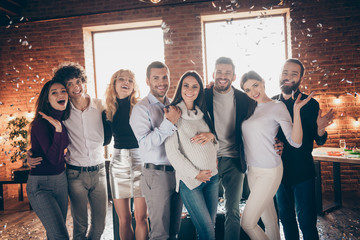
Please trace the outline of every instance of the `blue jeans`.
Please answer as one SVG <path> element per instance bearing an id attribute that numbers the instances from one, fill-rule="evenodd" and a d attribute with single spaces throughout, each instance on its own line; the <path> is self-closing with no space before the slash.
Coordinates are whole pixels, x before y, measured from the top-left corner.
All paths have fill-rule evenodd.
<path id="1" fill-rule="evenodd" d="M 316 212 L 315 189 L 315 179 L 310 179 L 298 184 L 291 186 L 287 186 L 281 183 L 276 194 L 277 205 L 278 209 L 279 217 L 283 226 L 284 233 L 286 240 L 292 240 L 299 239 L 299 232 L 297 223 L 296 218 L 296 214 L 298 219 L 300 228 L 302 232 L 304 240 L 315 240 L 319 239 L 319 238 L 316 226 L 317 216 Z"/>
<path id="2" fill-rule="evenodd" d="M 215 240 L 215 222 L 217 210 L 218 200 L 219 181 L 219 177 L 220 176 L 216 175 L 212 177 L 209 182 L 203 183 L 195 189 L 191 190 L 180 180 L 180 194 L 184 204 L 190 215 L 192 221 L 197 231 L 198 239 L 203 240 Z"/>

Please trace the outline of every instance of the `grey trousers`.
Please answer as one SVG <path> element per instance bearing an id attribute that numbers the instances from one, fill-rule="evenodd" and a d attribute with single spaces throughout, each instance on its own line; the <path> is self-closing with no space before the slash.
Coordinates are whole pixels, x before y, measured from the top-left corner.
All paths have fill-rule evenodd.
<path id="1" fill-rule="evenodd" d="M 158 240 L 177 239 L 180 230 L 182 207 L 183 206 L 180 195 L 175 190 L 176 187 L 175 172 L 156 170 L 152 170 L 144 168 L 143 167 L 141 179 L 141 186 L 146 202 L 150 219 L 150 240 Z"/>
<path id="2" fill-rule="evenodd" d="M 105 227 L 105 222 L 107 206 L 107 192 L 106 173 L 105 168 L 99 169 L 101 170 L 90 172 L 83 172 L 76 170 L 68 169 L 66 170 L 68 179 L 69 188 L 69 194 L 71 205 L 71 211 L 73 219 L 73 240 L 78 240 L 88 239 L 95 240 L 100 240 L 100 239 Z M 90 204 L 91 218 L 91 225 L 87 238 L 86 236 L 88 229 L 88 208 L 87 210 L 88 203 Z"/>
<path id="3" fill-rule="evenodd" d="M 234 164 L 232 158 L 228 157 L 218 157 L 218 169 L 221 183 L 224 190 L 225 206 L 226 211 L 225 216 L 225 233 L 224 240 L 236 240 L 240 239 L 240 212 L 239 205 L 241 200 L 243 189 L 243 183 L 245 175 L 244 173 L 240 172 Z"/>
<path id="4" fill-rule="evenodd" d="M 47 238 L 51 240 L 65 240 L 70 238 L 66 227 L 66 220 L 68 205 L 68 186 L 65 171 L 60 174 L 58 175 L 46 175 L 42 176 L 36 175 L 29 175 L 26 188 L 29 201 L 32 207 L 46 229 Z"/>

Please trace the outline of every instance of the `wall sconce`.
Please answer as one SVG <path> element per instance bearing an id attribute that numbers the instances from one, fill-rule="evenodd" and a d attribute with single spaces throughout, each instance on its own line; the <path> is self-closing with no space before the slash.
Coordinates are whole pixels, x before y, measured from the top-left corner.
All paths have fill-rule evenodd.
<path id="1" fill-rule="evenodd" d="M 355 119 L 354 124 L 356 127 L 360 125 L 360 123 L 358 117 L 356 117 L 355 116 L 354 121 Z"/>
<path id="2" fill-rule="evenodd" d="M 337 104 L 341 103 L 341 101 L 339 97 L 339 95 L 335 95 L 334 103 Z"/>
<path id="3" fill-rule="evenodd" d="M 27 114 L 26 112 L 26 118 L 30 119 L 34 118 L 34 112 L 30 112 L 30 110 Z"/>
<path id="4" fill-rule="evenodd" d="M 161 0 L 151 0 L 149 1 L 155 4 L 159 3 Z"/>

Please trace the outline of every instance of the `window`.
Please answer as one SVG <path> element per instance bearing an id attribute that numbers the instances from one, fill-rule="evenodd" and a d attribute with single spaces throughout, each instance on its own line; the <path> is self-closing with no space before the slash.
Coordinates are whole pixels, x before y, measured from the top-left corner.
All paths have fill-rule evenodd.
<path id="1" fill-rule="evenodd" d="M 262 12 L 244 13 L 230 15 L 234 18 L 229 19 L 229 15 L 202 16 L 205 47 L 204 53 L 205 59 L 207 80 L 211 81 L 216 59 L 222 56 L 230 57 L 234 62 L 236 69 L 237 78 L 233 84 L 236 88 L 240 88 L 240 80 L 243 73 L 253 70 L 259 73 L 264 79 L 266 83 L 266 91 L 270 98 L 279 92 L 279 86 L 278 81 L 281 67 L 287 57 L 287 45 L 289 36 L 287 36 L 287 23 L 288 10 L 285 9 L 281 10 L 268 11 L 266 15 Z"/>
<path id="2" fill-rule="evenodd" d="M 94 74 L 96 79 L 95 83 L 96 93 L 97 97 L 104 99 L 104 95 L 113 73 L 120 69 L 130 69 L 135 73 L 135 77 L 140 90 L 141 97 L 146 96 L 149 91 L 146 81 L 146 68 L 151 62 L 156 60 L 160 61 L 164 61 L 164 51 L 163 32 L 161 28 L 161 21 L 150 21 L 145 23 L 120 24 L 112 26 L 94 27 L 86 31 L 91 31 L 93 43 L 93 56 L 94 62 L 93 66 L 95 70 Z"/>
<path id="3" fill-rule="evenodd" d="M 161 28 L 162 21 L 156 19 L 155 21 L 139 22 L 134 23 L 87 27 L 83 27 L 85 56 L 85 62 L 86 72 L 90 81 L 88 82 L 87 87 L 88 93 L 92 96 L 96 95 L 97 98 L 105 99 L 105 92 L 108 85 L 113 74 L 120 69 L 128 69 L 134 72 L 135 76 L 140 92 L 140 98 L 146 96 L 149 91 L 146 81 L 146 69 L 149 64 L 155 60 L 164 62 L 164 49 L 163 32 Z M 113 151 L 113 141 L 105 149 L 105 158 L 109 159 Z M 91 79 L 95 79 L 95 82 L 91 82 Z"/>

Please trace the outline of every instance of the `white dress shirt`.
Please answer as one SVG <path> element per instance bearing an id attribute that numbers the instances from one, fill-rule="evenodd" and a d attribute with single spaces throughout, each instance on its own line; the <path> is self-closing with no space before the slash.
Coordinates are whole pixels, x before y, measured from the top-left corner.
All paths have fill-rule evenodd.
<path id="1" fill-rule="evenodd" d="M 70 144 L 69 144 L 65 159 L 68 164 L 76 166 L 93 166 L 104 163 L 104 150 L 103 146 L 104 140 L 104 132 L 102 120 L 102 112 L 104 108 L 100 99 L 96 99 L 90 98 L 90 102 L 88 108 L 83 111 L 77 110 L 71 102 L 71 108 L 70 117 L 64 121 L 64 125 L 66 126 L 70 140 Z"/>

